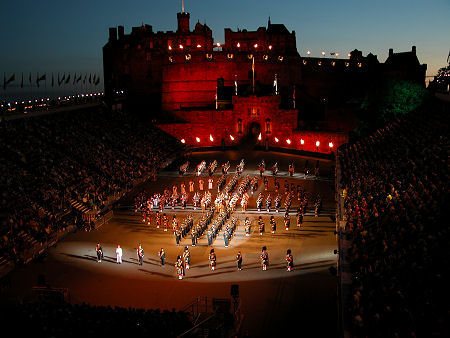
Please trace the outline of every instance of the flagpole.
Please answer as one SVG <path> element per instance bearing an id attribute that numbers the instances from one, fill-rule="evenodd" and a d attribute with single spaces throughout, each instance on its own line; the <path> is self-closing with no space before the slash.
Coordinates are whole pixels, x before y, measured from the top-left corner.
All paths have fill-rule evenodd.
<path id="1" fill-rule="evenodd" d="M 255 69 L 254 65 L 255 67 L 254 54 L 252 57 L 252 82 L 253 94 L 255 94 L 255 72 L 254 67 Z"/>

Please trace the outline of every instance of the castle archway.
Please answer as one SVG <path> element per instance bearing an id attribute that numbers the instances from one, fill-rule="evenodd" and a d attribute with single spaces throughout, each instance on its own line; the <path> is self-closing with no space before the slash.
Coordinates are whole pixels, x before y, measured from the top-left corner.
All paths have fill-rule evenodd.
<path id="1" fill-rule="evenodd" d="M 250 123 L 249 122 L 247 129 L 247 136 L 252 139 L 254 139 L 258 137 L 258 136 L 261 132 L 261 126 L 258 122 L 254 121 Z"/>

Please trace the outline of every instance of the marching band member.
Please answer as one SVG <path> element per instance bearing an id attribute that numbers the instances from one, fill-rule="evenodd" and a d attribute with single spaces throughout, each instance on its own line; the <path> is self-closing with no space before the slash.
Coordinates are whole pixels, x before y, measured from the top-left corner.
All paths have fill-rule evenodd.
<path id="1" fill-rule="evenodd" d="M 95 251 L 96 249 L 97 258 L 98 262 L 101 262 L 101 260 L 103 257 L 103 251 L 102 247 L 98 241 L 96 247 Z"/>
<path id="2" fill-rule="evenodd" d="M 272 234 L 274 234 L 276 230 L 276 222 L 274 216 L 272 215 L 270 219 L 271 231 Z"/>
<path id="3" fill-rule="evenodd" d="M 122 256 L 123 252 L 121 247 L 120 246 L 119 244 L 116 249 L 116 258 L 117 264 L 121 264 L 122 262 Z"/>
<path id="4" fill-rule="evenodd" d="M 261 260 L 262 270 L 266 271 L 269 264 L 269 257 L 266 246 L 263 246 L 262 249 Z"/>
<path id="5" fill-rule="evenodd" d="M 139 262 L 139 265 L 143 265 L 144 250 L 143 249 L 141 245 L 142 244 L 139 244 L 137 250 L 137 254 Z"/>
<path id="6" fill-rule="evenodd" d="M 185 267 L 187 271 L 188 270 L 190 269 L 191 256 L 187 245 L 185 248 L 185 251 L 183 253 L 183 259 L 185 263 Z"/>
<path id="7" fill-rule="evenodd" d="M 181 256 L 177 256 L 177 260 L 175 264 L 177 275 L 179 280 L 181 280 L 183 279 L 184 271 L 183 262 L 181 258 Z"/>
<path id="8" fill-rule="evenodd" d="M 249 217 L 246 217 L 244 224 L 245 226 L 245 231 L 247 238 L 250 235 L 251 231 L 251 220 L 250 222 Z"/>
<path id="9" fill-rule="evenodd" d="M 213 248 L 212 250 L 211 248 L 209 256 L 210 266 L 210 268 L 213 272 L 215 270 L 216 262 L 216 255 Z"/>
<path id="10" fill-rule="evenodd" d="M 240 251 L 239 251 L 236 256 L 237 265 L 237 269 L 240 270 L 242 270 L 242 255 Z"/>
<path id="11" fill-rule="evenodd" d="M 262 216 L 259 216 L 258 222 L 260 235 L 263 235 L 264 230 L 265 226 L 263 220 L 262 221 Z"/>
<path id="12" fill-rule="evenodd" d="M 293 265 L 293 255 L 291 254 L 291 250 L 289 249 L 288 248 L 285 259 L 287 263 L 287 271 L 292 271 Z"/>
<path id="13" fill-rule="evenodd" d="M 162 247 L 160 251 L 159 251 L 158 255 L 160 258 L 161 266 L 164 266 L 165 264 L 165 258 L 166 256 L 163 248 Z"/>

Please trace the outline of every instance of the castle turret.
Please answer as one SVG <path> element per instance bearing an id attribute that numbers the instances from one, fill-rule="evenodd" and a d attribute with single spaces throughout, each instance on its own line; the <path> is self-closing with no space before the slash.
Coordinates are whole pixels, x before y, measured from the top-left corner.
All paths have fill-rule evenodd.
<path id="1" fill-rule="evenodd" d="M 182 32 L 182 33 L 191 31 L 190 30 L 189 25 L 190 14 L 186 12 L 179 12 L 181 13 L 177 13 L 178 27 L 177 33 L 178 32 Z"/>

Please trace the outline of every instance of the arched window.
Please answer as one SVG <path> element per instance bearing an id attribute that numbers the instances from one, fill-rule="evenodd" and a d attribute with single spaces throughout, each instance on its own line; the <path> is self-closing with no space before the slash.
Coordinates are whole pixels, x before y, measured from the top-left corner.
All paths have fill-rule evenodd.
<path id="1" fill-rule="evenodd" d="M 268 117 L 265 121 L 265 128 L 266 134 L 270 134 L 271 132 L 271 122 L 269 118 Z"/>
<path id="2" fill-rule="evenodd" d="M 238 119 L 237 124 L 237 130 L 238 134 L 242 134 L 242 119 Z"/>

